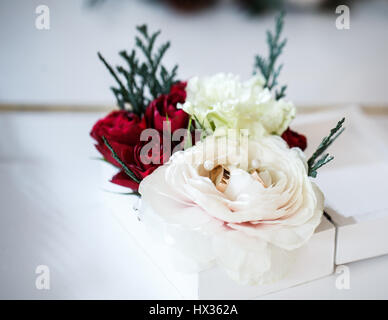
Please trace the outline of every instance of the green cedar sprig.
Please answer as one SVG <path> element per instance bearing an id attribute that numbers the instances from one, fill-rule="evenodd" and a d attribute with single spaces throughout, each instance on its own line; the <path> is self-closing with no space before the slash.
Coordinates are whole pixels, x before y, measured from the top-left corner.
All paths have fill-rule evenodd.
<path id="1" fill-rule="evenodd" d="M 127 192 L 116 192 L 108 190 L 103 190 L 106 192 L 113 193 L 111 194 L 124 195 L 130 195 L 139 196 L 140 198 L 141 194 L 137 191 Z"/>
<path id="2" fill-rule="evenodd" d="M 330 130 L 330 134 L 328 136 L 324 137 L 320 144 L 316 150 L 311 157 L 307 160 L 308 168 L 308 176 L 315 178 L 317 175 L 317 170 L 321 167 L 329 162 L 335 158 L 327 153 L 320 157 L 326 150 L 338 137 L 338 136 L 346 129 L 342 127 L 345 120 L 345 118 L 342 118 L 335 127 Z"/>
<path id="3" fill-rule="evenodd" d="M 287 39 L 280 39 L 284 24 L 284 18 L 285 12 L 282 10 L 276 18 L 275 34 L 268 30 L 267 33 L 267 42 L 269 49 L 269 54 L 267 58 L 262 57 L 264 56 L 257 55 L 255 58 L 254 75 L 257 71 L 257 68 L 261 72 L 265 80 L 265 85 L 270 91 L 278 85 L 278 77 L 282 69 L 283 63 L 277 67 L 276 64 L 278 58 L 282 52 L 287 42 Z M 275 90 L 275 96 L 277 100 L 285 96 L 285 93 L 287 86 L 285 85 L 280 88 L 280 90 Z"/>
<path id="4" fill-rule="evenodd" d="M 212 134 L 213 133 L 215 129 L 215 125 L 214 121 L 209 121 L 209 123 L 211 127 L 211 129 L 205 127 L 205 120 L 204 120 L 201 122 L 196 115 L 193 115 L 193 117 L 195 121 L 195 127 L 201 130 L 201 134 L 200 139 L 201 141 L 207 137 L 207 136 Z"/>
<path id="5" fill-rule="evenodd" d="M 110 87 L 115 96 L 119 107 L 124 110 L 128 103 L 131 107 L 133 112 L 141 116 L 150 102 L 161 94 L 168 93 L 172 84 L 176 82 L 176 78 L 178 66 L 176 64 L 170 72 L 162 63 L 162 59 L 170 46 L 170 42 L 163 43 L 157 50 L 155 47 L 155 43 L 161 32 L 157 31 L 151 34 L 148 33 L 148 29 L 146 25 L 136 27 L 140 35 L 135 37 L 135 47 L 130 54 L 124 50 L 118 53 L 126 61 L 127 67 L 117 66 L 114 68 L 104 59 L 99 51 L 97 55 L 117 82 L 118 87 Z M 140 62 L 138 55 L 139 50 L 142 53 L 144 62 Z"/>
<path id="6" fill-rule="evenodd" d="M 104 142 L 104 143 L 110 151 L 112 155 L 112 156 L 120 165 L 124 171 L 131 179 L 137 183 L 140 183 L 140 181 L 136 176 L 125 164 L 120 158 L 109 143 L 105 137 L 104 135 L 102 138 Z"/>

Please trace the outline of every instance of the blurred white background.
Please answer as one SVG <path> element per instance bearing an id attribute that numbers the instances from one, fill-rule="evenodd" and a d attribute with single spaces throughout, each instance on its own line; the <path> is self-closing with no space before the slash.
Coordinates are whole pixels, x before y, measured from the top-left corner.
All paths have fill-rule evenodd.
<path id="1" fill-rule="evenodd" d="M 0 70 L 0 103 L 114 105 L 114 99 L 109 89 L 113 81 L 95 54 L 99 49 L 111 63 L 119 63 L 118 50 L 131 48 L 136 25 L 147 23 L 151 30 L 162 29 L 162 39 L 172 41 L 172 47 L 166 56 L 166 64 L 179 64 L 179 76 L 183 79 L 196 75 L 210 74 L 221 71 L 239 73 L 243 79 L 251 75 L 255 53 L 266 53 L 265 30 L 273 27 L 273 12 L 252 17 L 227 1 L 221 1 L 217 6 L 191 14 L 180 14 L 164 5 L 158 5 L 155 1 L 125 0 L 108 0 L 97 6 L 91 7 L 86 5 L 86 1 L 76 0 L 61 1 L 49 0 L 0 0 Z M 300 105 L 318 105 L 356 103 L 384 105 L 388 103 L 388 92 L 386 84 L 388 45 L 388 3 L 384 0 L 366 1 L 361 0 L 350 3 L 350 30 L 337 30 L 335 26 L 336 15 L 334 9 L 324 12 L 295 10 L 287 15 L 285 33 L 289 41 L 281 60 L 285 64 L 280 81 L 289 85 L 288 97 Z M 36 30 L 35 25 L 35 8 L 42 3 L 50 8 L 50 30 Z"/>

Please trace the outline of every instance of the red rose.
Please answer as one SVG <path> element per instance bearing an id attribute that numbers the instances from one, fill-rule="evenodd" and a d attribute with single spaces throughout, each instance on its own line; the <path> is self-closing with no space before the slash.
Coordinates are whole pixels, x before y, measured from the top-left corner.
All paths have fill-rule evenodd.
<path id="1" fill-rule="evenodd" d="M 290 128 L 286 128 L 288 129 L 283 133 L 281 137 L 285 140 L 290 148 L 297 147 L 298 147 L 303 151 L 306 149 L 307 145 L 307 140 L 305 136 L 293 131 Z"/>
<path id="2" fill-rule="evenodd" d="M 140 144 L 140 137 L 141 133 L 146 127 L 144 119 L 140 119 L 136 114 L 123 110 L 119 111 L 113 111 L 104 118 L 98 121 L 94 126 L 91 132 L 91 136 L 97 141 L 96 147 L 106 160 L 117 167 L 122 168 L 112 156 L 111 152 L 105 144 L 102 138 L 104 136 L 120 158 L 136 176 L 140 180 L 151 172 L 155 166 L 142 164 L 139 157 L 141 147 Z M 136 190 L 138 189 L 138 184 L 134 181 L 122 171 L 112 178 L 112 182 Z"/>
<path id="3" fill-rule="evenodd" d="M 98 121 L 94 126 L 91 132 L 91 136 L 97 141 L 96 148 L 103 156 L 107 161 L 121 169 L 121 171 L 113 177 L 111 181 L 116 184 L 127 187 L 137 191 L 139 185 L 122 170 L 121 166 L 113 157 L 110 150 L 105 144 L 102 137 L 105 137 L 108 142 L 123 163 L 132 171 L 139 181 L 153 172 L 159 166 L 168 160 L 168 154 L 163 155 L 163 121 L 167 120 L 166 114 L 171 125 L 171 134 L 177 129 L 183 128 L 186 129 L 188 125 L 189 116 L 182 110 L 176 108 L 177 103 L 185 103 L 186 95 L 185 89 L 186 83 L 181 82 L 172 86 L 169 94 L 163 94 L 150 103 L 146 110 L 145 116 L 141 118 L 132 112 L 122 110 L 112 112 L 104 118 Z M 150 148 L 149 141 L 140 141 L 140 135 L 145 128 L 152 128 L 158 131 L 157 147 L 153 149 L 149 148 L 149 154 L 143 156 L 151 161 L 142 161 L 141 150 L 147 144 Z"/>
<path id="4" fill-rule="evenodd" d="M 163 164 L 163 160 L 162 143 L 157 143 L 158 151 L 153 153 L 151 149 L 149 150 L 148 155 L 144 155 L 149 161 L 149 164 L 142 161 L 141 155 L 141 151 L 144 145 L 148 143 L 147 141 L 139 141 L 134 147 L 126 146 L 121 146 L 121 150 L 117 145 L 115 148 L 114 144 L 110 144 L 114 150 L 125 164 L 135 175 L 140 182 L 144 178 L 150 174 L 159 166 Z M 137 191 L 139 184 L 132 179 L 122 170 L 112 178 L 111 182 L 131 189 Z"/>
<path id="5" fill-rule="evenodd" d="M 102 137 L 104 136 L 118 154 L 125 147 L 129 147 L 133 148 L 139 141 L 142 130 L 145 129 L 145 125 L 144 120 L 141 120 L 137 115 L 127 111 L 119 110 L 121 111 L 114 111 L 107 115 L 105 118 L 101 119 L 94 125 L 90 134 L 97 142 L 96 147 L 99 152 L 103 155 L 106 160 L 116 166 L 120 166 L 112 156 L 110 151 L 104 143 Z"/>
<path id="6" fill-rule="evenodd" d="M 146 110 L 145 115 L 145 120 L 148 128 L 154 128 L 161 132 L 163 131 L 163 122 L 168 120 L 171 126 L 171 130 L 172 134 L 176 129 L 187 128 L 189 119 L 189 115 L 184 111 L 176 107 L 178 103 L 184 103 L 186 98 L 186 90 L 185 92 L 186 82 L 180 82 L 171 86 L 170 93 L 161 95 L 150 103 Z"/>

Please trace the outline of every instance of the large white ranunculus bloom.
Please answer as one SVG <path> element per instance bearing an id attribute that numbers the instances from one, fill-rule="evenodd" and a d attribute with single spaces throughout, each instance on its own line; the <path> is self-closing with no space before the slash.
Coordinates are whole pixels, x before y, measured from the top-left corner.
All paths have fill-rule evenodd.
<path id="1" fill-rule="evenodd" d="M 256 140 L 241 140 L 224 136 L 211 136 L 187 150 L 175 153 L 168 163 L 158 168 L 140 183 L 139 191 L 142 196 L 145 224 L 153 214 L 156 218 L 152 222 L 158 221 L 157 229 L 164 232 L 163 238 L 174 248 L 190 261 L 186 266 L 187 271 L 198 270 L 218 264 L 233 279 L 244 284 L 261 284 L 275 281 L 285 274 L 288 265 L 292 260 L 292 252 L 307 242 L 320 222 L 323 210 L 323 195 L 315 184 L 308 179 L 304 154 L 297 148 L 289 149 L 285 142 L 278 136 L 269 136 Z M 222 176 L 228 182 L 220 189 L 219 179 L 213 178 L 221 164 L 226 174 Z"/>
<path id="2" fill-rule="evenodd" d="M 264 134 L 274 134 L 281 135 L 287 128 L 292 120 L 295 116 L 295 109 L 294 104 L 283 99 L 277 100 L 273 97 L 268 89 L 264 87 L 264 80 L 261 75 L 257 75 L 242 83 L 237 75 L 220 73 L 213 76 L 203 77 L 194 77 L 189 80 L 186 89 L 187 94 L 186 103 L 177 106 L 192 115 L 207 128 L 213 128 L 212 123 L 218 128 L 249 129 L 250 134 L 254 136 L 261 136 Z"/>

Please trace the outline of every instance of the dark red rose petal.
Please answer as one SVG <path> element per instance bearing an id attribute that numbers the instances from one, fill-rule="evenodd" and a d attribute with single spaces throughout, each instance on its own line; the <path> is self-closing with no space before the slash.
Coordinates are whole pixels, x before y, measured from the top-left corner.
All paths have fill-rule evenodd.
<path id="1" fill-rule="evenodd" d="M 111 181 L 112 183 L 125 187 L 127 187 L 137 192 L 139 184 L 137 183 L 128 176 L 124 171 L 121 171 L 114 176 L 113 177 Z"/>
<path id="2" fill-rule="evenodd" d="M 145 114 L 145 120 L 148 128 L 154 128 L 161 132 L 163 131 L 163 122 L 168 120 L 170 123 L 170 129 L 172 133 L 176 130 L 182 128 L 187 128 L 188 123 L 189 119 L 189 115 L 182 110 L 177 109 L 177 103 L 184 103 L 186 98 L 186 90 L 185 92 L 186 82 L 180 82 L 173 85 L 169 94 L 164 94 L 153 100 L 147 108 Z"/>
<path id="3" fill-rule="evenodd" d="M 294 131 L 289 128 L 287 128 L 287 130 L 283 133 L 281 137 L 285 140 L 290 148 L 297 147 L 301 149 L 303 151 L 306 149 L 307 145 L 307 140 L 305 136 Z"/>

